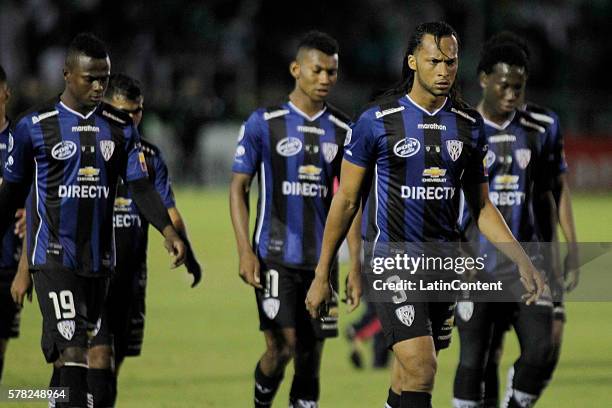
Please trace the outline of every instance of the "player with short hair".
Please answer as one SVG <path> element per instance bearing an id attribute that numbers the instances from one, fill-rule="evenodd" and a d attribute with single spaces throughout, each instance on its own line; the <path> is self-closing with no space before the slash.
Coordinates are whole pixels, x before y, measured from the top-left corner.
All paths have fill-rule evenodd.
<path id="1" fill-rule="evenodd" d="M 333 256 L 361 202 L 365 202 L 362 235 L 365 241 L 384 247 L 393 243 L 456 242 L 460 239 L 456 224 L 459 213 L 459 190 L 463 188 L 481 230 L 492 242 L 505 243 L 504 252 L 517 264 L 526 289 L 529 303 L 535 301 L 545 289 L 543 281 L 489 199 L 487 177 L 482 163 L 487 150 L 481 116 L 460 101 L 454 87 L 458 64 L 458 39 L 455 30 L 443 21 L 419 24 L 410 39 L 402 65 L 402 82 L 387 92 L 364 111 L 352 128 L 352 137 L 346 146 L 339 189 L 332 203 L 325 229 L 320 259 L 306 301 L 306 307 L 316 317 L 318 307 L 329 295 L 329 274 Z M 431 407 L 431 395 L 437 363 L 437 352 L 450 344 L 454 302 L 429 302 L 417 300 L 403 290 L 390 302 L 376 302 L 377 310 L 388 344 L 395 356 L 387 407 Z M 410 194 L 417 189 L 425 194 Z"/>
<path id="2" fill-rule="evenodd" d="M 69 387 L 70 401 L 57 406 L 83 407 L 87 405 L 87 368 L 99 368 L 87 360 L 88 331 L 97 321 L 104 303 L 110 274 L 115 261 L 112 216 L 117 180 L 120 175 L 126 181 L 141 212 L 165 237 L 165 247 L 173 256 L 173 263 L 176 267 L 184 261 L 185 246 L 177 233 L 159 196 L 149 181 L 138 133 L 129 116 L 101 102 L 107 85 L 110 72 L 110 60 L 105 45 L 93 34 L 81 33 L 74 38 L 68 49 L 63 70 L 65 87 L 61 95 L 33 108 L 18 119 L 12 131 L 14 140 L 4 171 L 4 181 L 0 188 L 0 233 L 4 233 L 16 208 L 22 205 L 32 185 L 33 194 L 27 213 L 28 258 L 43 319 L 42 349 L 47 361 L 55 364 L 50 386 Z"/>
<path id="3" fill-rule="evenodd" d="M 337 336 L 337 299 L 330 299 L 327 312 L 319 319 L 311 319 L 302 306 L 319 255 L 324 224 L 334 191 L 334 181 L 340 176 L 341 148 L 349 129 L 347 117 L 326 101 L 338 75 L 338 44 L 330 35 L 312 30 L 300 40 L 295 59 L 289 67 L 295 86 L 287 101 L 277 106 L 256 109 L 241 128 L 232 169 L 233 173 L 230 189 L 230 210 L 240 259 L 239 274 L 245 282 L 255 287 L 260 323 L 266 342 L 266 349 L 255 369 L 255 407 L 270 407 L 289 360 L 294 359 L 295 372 L 290 393 L 290 407 L 317 407 L 319 397 L 319 374 L 324 338 Z M 351 311 L 358 305 L 360 296 L 359 263 L 360 241 L 357 228 L 348 236 L 352 262 L 347 285 L 347 296 Z M 257 173 L 259 182 L 259 197 L 256 227 L 252 245 L 249 241 L 249 219 L 248 198 L 252 178 Z"/>
<path id="4" fill-rule="evenodd" d="M 11 283 L 16 273 L 21 245 L 21 241 L 14 228 L 10 228 L 1 238 L 0 243 L 0 383 L 2 378 L 4 358 L 10 337 L 15 338 L 19 336 L 20 314 L 20 307 L 12 301 L 10 290 Z M 12 149 L 13 139 L 10 130 L 10 121 L 6 114 L 6 108 L 11 94 L 5 70 L 0 65 L 0 184 L 2 181 L 3 169 L 8 156 L 8 151 Z"/>
<path id="5" fill-rule="evenodd" d="M 147 278 L 147 249 L 149 224 L 137 208 L 127 184 L 120 178 L 115 199 L 113 221 L 116 245 L 116 265 L 110 284 L 106 305 L 102 315 L 100 328 L 91 341 L 88 356 L 90 361 L 96 360 L 105 368 L 89 369 L 88 376 L 90 391 L 94 397 L 94 406 L 114 406 L 117 394 L 117 380 L 120 367 L 125 357 L 140 356 L 144 333 L 145 305 L 145 294 Z M 146 162 L 149 179 L 160 196 L 174 227 L 186 246 L 185 266 L 190 274 L 194 275 L 193 288 L 197 285 L 201 278 L 201 270 L 189 243 L 184 222 L 176 204 L 166 165 L 158 147 L 145 139 L 141 139 L 142 147 Z M 144 99 L 140 83 L 136 80 L 124 74 L 112 74 L 103 101 L 116 109 L 129 115 L 137 128 L 142 120 Z"/>
<path id="6" fill-rule="evenodd" d="M 516 238 L 522 242 L 542 241 L 532 213 L 532 203 L 535 197 L 552 203 L 550 176 L 552 167 L 551 152 L 547 130 L 523 111 L 519 110 L 528 74 L 528 61 L 524 52 L 514 44 L 501 44 L 484 48 L 477 70 L 483 94 L 477 110 L 483 115 L 489 151 L 484 161 L 489 170 L 490 198 L 500 211 Z M 456 322 L 459 330 L 461 346 L 460 360 L 455 377 L 453 403 L 455 407 L 480 407 L 484 402 L 482 382 L 495 326 L 514 326 L 521 346 L 521 355 L 514 365 L 514 376 L 506 403 L 508 407 L 521 407 L 532 406 L 540 395 L 545 381 L 545 370 L 552 351 L 551 333 L 552 327 L 552 300 L 549 295 L 532 305 L 517 303 L 460 301 L 458 305 Z M 467 238 L 478 245 L 481 254 L 487 254 L 487 271 L 501 281 L 509 282 L 513 279 L 514 265 L 496 256 L 489 243 L 479 235 L 472 217 L 467 216 L 463 223 Z M 530 244 L 528 251 L 534 260 L 540 251 Z"/>

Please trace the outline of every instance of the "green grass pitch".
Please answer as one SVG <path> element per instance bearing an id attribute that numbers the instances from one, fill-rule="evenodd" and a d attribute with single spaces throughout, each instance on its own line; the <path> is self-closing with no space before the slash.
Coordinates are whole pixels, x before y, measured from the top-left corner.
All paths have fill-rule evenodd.
<path id="1" fill-rule="evenodd" d="M 155 231 L 151 233 L 145 343 L 141 358 L 126 359 L 120 378 L 118 407 L 252 407 L 253 369 L 263 349 L 263 338 L 259 332 L 253 293 L 237 276 L 237 260 L 228 211 L 226 191 L 179 190 L 177 196 L 178 205 L 187 222 L 192 243 L 206 271 L 203 281 L 197 289 L 189 289 L 190 277 L 183 268 L 170 271 L 168 258 Z M 610 406 L 610 385 L 612 381 L 612 323 L 612 303 L 576 303 L 567 304 L 568 318 L 561 360 L 552 383 L 537 406 L 558 408 L 580 406 L 599 407 Z M 389 378 L 389 371 L 353 370 L 348 361 L 348 345 L 342 337 L 327 342 L 323 361 L 321 407 L 382 407 L 386 398 Z M 26 305 L 22 318 L 21 337 L 9 343 L 3 384 L 15 388 L 39 388 L 47 385 L 51 370 L 44 362 L 40 347 L 41 317 L 36 303 Z M 612 195 L 576 195 L 574 204 L 579 237 L 583 241 L 612 241 L 612 231 L 609 213 L 612 206 Z M 450 407 L 452 384 L 458 353 L 458 342 L 456 337 L 449 349 L 441 353 L 433 400 L 435 407 Z M 516 337 L 512 332 L 507 338 L 502 370 L 503 379 L 506 369 L 517 356 Z M 289 367 L 273 407 L 286 407 L 292 371 Z M 341 315 L 342 327 L 358 316 L 358 312 L 352 315 Z M 41 407 L 47 404 L 4 403 L 8 406 Z"/>

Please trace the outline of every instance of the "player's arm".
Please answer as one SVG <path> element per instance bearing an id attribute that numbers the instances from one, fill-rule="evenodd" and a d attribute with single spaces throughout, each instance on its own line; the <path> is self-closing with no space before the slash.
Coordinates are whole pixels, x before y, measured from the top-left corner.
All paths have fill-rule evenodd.
<path id="1" fill-rule="evenodd" d="M 362 292 L 361 281 L 361 230 L 362 208 L 360 206 L 355 216 L 348 232 L 347 237 L 350 259 L 350 264 L 346 282 L 346 299 L 349 314 L 359 306 Z"/>
<path id="2" fill-rule="evenodd" d="M 251 245 L 249 237 L 249 195 L 252 178 L 252 175 L 243 173 L 233 172 L 230 187 L 230 214 L 234 231 L 239 257 L 239 274 L 243 281 L 256 288 L 262 288 L 260 281 L 260 263 Z"/>
<path id="3" fill-rule="evenodd" d="M 337 192 L 334 196 L 327 218 L 324 231 L 320 257 L 315 272 L 315 276 L 308 292 L 305 302 L 308 310 L 313 318 L 317 318 L 319 306 L 331 295 L 329 282 L 330 270 L 336 254 L 354 219 L 360 207 L 360 192 L 367 169 L 343 159 L 340 184 Z M 358 225 L 353 227 L 358 229 Z"/>
<path id="4" fill-rule="evenodd" d="M 13 301 L 20 306 L 22 305 L 25 297 L 31 302 L 32 300 L 32 279 L 29 270 L 27 256 L 26 240 L 25 235 L 22 244 L 22 249 L 16 274 L 12 282 L 10 290 Z"/>
<path id="5" fill-rule="evenodd" d="M 502 252 L 518 266 L 521 277 L 521 281 L 528 293 L 524 297 L 527 304 L 533 303 L 541 296 L 545 289 L 546 285 L 541 275 L 533 265 L 525 252 L 519 243 L 515 239 L 502 216 L 498 210 L 489 198 L 489 191 L 487 183 L 464 185 L 464 192 L 472 213 L 477 221 L 477 225 L 482 234 Z"/>
<path id="6" fill-rule="evenodd" d="M 191 287 L 195 287 L 200 282 L 202 275 L 201 267 L 196 258 L 188 238 L 185 223 L 177 207 L 172 207 L 167 210 L 171 220 L 172 224 L 185 245 L 186 252 L 185 253 L 185 265 L 189 273 L 193 275 L 194 279 Z"/>
<path id="7" fill-rule="evenodd" d="M 577 241 L 577 237 L 574 220 L 571 199 L 571 195 L 566 174 L 559 175 L 559 198 L 557 203 L 559 222 L 561 229 L 568 246 L 568 254 L 565 260 L 564 270 L 566 281 L 566 290 L 571 291 L 577 286 L 579 277 L 579 255 Z"/>

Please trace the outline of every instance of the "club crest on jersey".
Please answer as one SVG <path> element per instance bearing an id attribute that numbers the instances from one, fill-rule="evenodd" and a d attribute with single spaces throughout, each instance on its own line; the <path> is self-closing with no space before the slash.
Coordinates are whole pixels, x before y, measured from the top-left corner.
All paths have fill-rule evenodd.
<path id="1" fill-rule="evenodd" d="M 71 141 L 61 141 L 55 145 L 52 149 L 51 154 L 54 159 L 59 160 L 66 160 L 72 157 L 77 152 L 77 147 L 75 143 Z"/>
<path id="2" fill-rule="evenodd" d="M 394 152 L 397 156 L 401 157 L 406 158 L 410 157 L 416 154 L 420 149 L 420 143 L 417 139 L 413 138 L 405 138 L 397 142 L 394 146 Z"/>
<path id="3" fill-rule="evenodd" d="M 276 317 L 279 311 L 280 307 L 280 300 L 275 298 L 268 298 L 263 300 L 262 305 L 264 312 L 269 319 L 272 320 Z"/>
<path id="4" fill-rule="evenodd" d="M 470 301 L 461 301 L 457 303 L 457 312 L 461 319 L 466 322 L 470 320 L 473 314 L 474 308 L 474 303 Z"/>
<path id="5" fill-rule="evenodd" d="M 299 153 L 302 149 L 302 143 L 300 139 L 293 137 L 287 137 L 282 139 L 277 143 L 276 147 L 276 151 L 281 155 L 285 157 L 290 157 L 295 155 Z"/>
<path id="6" fill-rule="evenodd" d="M 495 153 L 491 150 L 488 150 L 488 151 L 484 159 L 484 163 L 486 168 L 488 168 L 492 166 L 494 164 L 496 157 Z"/>
<path id="7" fill-rule="evenodd" d="M 73 320 L 64 320 L 57 323 L 57 328 L 59 333 L 67 340 L 71 340 L 75 332 L 75 321 Z"/>
<path id="8" fill-rule="evenodd" d="M 395 310 L 395 313 L 398 319 L 405 325 L 409 327 L 411 326 L 414 320 L 415 316 L 415 310 L 413 305 L 405 305 Z"/>
<path id="9" fill-rule="evenodd" d="M 518 163 L 518 164 L 521 169 L 525 169 L 528 165 L 530 161 L 531 157 L 531 150 L 529 149 L 523 148 L 521 149 L 517 149 L 515 152 L 515 157 Z"/>
<path id="10" fill-rule="evenodd" d="M 454 140 L 447 140 L 446 143 L 446 147 L 449 154 L 449 155 L 453 161 L 456 161 L 460 156 L 462 152 L 463 145 L 463 141 L 456 140 L 452 139 Z"/>
<path id="11" fill-rule="evenodd" d="M 115 143 L 111 140 L 101 140 L 99 144 L 100 144 L 100 147 L 102 155 L 105 161 L 109 161 L 113 154 L 115 146 Z"/>
<path id="12" fill-rule="evenodd" d="M 322 147 L 324 158 L 327 163 L 331 163 L 334 159 L 336 156 L 338 152 L 338 145 L 334 143 L 327 142 L 323 142 Z"/>

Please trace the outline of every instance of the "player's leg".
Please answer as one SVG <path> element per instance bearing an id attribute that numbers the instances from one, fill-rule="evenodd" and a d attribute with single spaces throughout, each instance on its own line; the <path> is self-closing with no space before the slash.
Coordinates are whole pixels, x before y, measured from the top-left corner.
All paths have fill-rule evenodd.
<path id="1" fill-rule="evenodd" d="M 503 353 L 503 346 L 505 334 L 507 330 L 506 325 L 500 322 L 496 322 L 494 325 L 487 361 L 484 373 L 484 408 L 497 408 L 499 403 L 499 367 Z"/>
<path id="2" fill-rule="evenodd" d="M 294 361 L 294 375 L 291 386 L 289 408 L 312 408 L 317 407 L 320 393 L 320 367 L 324 343 L 324 339 L 307 338 L 299 334 L 297 337 L 296 351 Z"/>
<path id="3" fill-rule="evenodd" d="M 553 374 L 560 357 L 565 321 L 566 321 L 565 308 L 562 302 L 555 302 L 553 312 L 552 337 L 552 346 L 553 350 L 551 356 L 547 369 L 545 387 L 549 384 L 552 379 Z"/>
<path id="4" fill-rule="evenodd" d="M 520 343 L 521 355 L 514 365 L 514 371 L 511 388 L 509 387 L 504 403 L 506 407 L 515 408 L 531 407 L 538 399 L 546 383 L 549 364 L 553 349 L 552 342 L 552 306 L 518 304 L 519 309 L 514 326 Z"/>
<path id="5" fill-rule="evenodd" d="M 94 335 L 88 351 L 88 388 L 93 400 L 94 407 L 113 407 L 116 399 L 116 385 L 114 369 L 113 340 L 108 327 L 108 314 L 104 313 L 102 317 L 100 327 Z"/>

